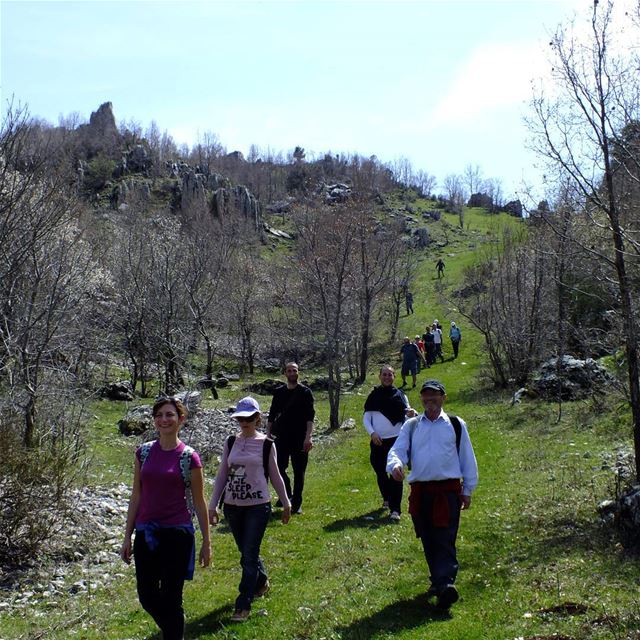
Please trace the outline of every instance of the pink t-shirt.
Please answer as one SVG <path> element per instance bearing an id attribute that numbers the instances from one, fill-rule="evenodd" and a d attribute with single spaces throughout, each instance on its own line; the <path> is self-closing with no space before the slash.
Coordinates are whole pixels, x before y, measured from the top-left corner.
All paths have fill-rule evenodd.
<path id="1" fill-rule="evenodd" d="M 182 441 L 175 449 L 167 451 L 162 450 L 157 440 L 152 446 L 144 463 L 141 468 L 141 496 L 135 524 L 137 526 L 151 522 L 164 526 L 182 525 L 191 523 L 191 518 L 187 505 L 184 482 L 180 468 L 180 455 L 186 446 Z M 191 469 L 203 467 L 198 454 L 194 451 L 191 461 Z M 136 457 L 140 462 L 140 448 L 136 452 Z"/>
<path id="2" fill-rule="evenodd" d="M 224 448 L 221 462 L 216 478 L 213 495 L 209 507 L 216 507 L 224 490 L 224 503 L 239 506 L 250 506 L 270 502 L 271 498 L 268 483 L 265 477 L 263 459 L 263 447 L 266 436 L 258 431 L 254 437 L 246 438 L 241 435 L 237 436 L 230 454 L 228 454 L 226 443 Z M 276 457 L 276 444 L 271 447 L 269 459 L 269 478 L 277 494 L 284 506 L 290 506 L 283 480 L 277 466 Z"/>

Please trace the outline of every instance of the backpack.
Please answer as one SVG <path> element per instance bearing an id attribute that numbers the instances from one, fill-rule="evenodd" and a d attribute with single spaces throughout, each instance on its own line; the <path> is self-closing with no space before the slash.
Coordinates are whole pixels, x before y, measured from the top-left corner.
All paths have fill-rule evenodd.
<path id="1" fill-rule="evenodd" d="M 462 430 L 460 419 L 456 416 L 447 414 L 453 426 L 456 438 L 456 449 L 459 456 Z M 413 435 L 419 419 L 419 417 L 410 418 L 411 423 L 409 426 L 409 436 L 408 459 L 407 467 L 411 471 L 411 451 Z"/>
<path id="2" fill-rule="evenodd" d="M 263 467 L 265 478 L 269 480 L 269 457 L 274 441 L 273 439 L 267 437 L 263 443 Z M 227 457 L 228 457 L 232 449 L 236 439 L 236 435 L 233 434 L 228 436 L 226 441 L 227 451 Z M 222 493 L 218 505 L 221 509 L 223 507 L 226 488 Z"/>
<path id="3" fill-rule="evenodd" d="M 191 464 L 194 451 L 192 447 L 186 445 L 180 455 L 179 464 L 180 469 L 185 488 L 185 496 L 189 513 L 193 516 L 195 512 L 195 508 L 191 488 Z M 143 443 L 140 447 L 140 464 L 141 470 L 148 457 L 152 446 L 158 440 L 154 440 Z"/>

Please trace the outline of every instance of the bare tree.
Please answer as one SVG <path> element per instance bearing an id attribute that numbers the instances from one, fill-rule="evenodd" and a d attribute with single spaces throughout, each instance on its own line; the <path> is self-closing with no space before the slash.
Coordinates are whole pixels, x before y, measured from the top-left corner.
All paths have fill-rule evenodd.
<path id="1" fill-rule="evenodd" d="M 354 321 L 349 315 L 356 292 L 354 287 L 353 258 L 358 236 L 357 219 L 347 206 L 313 208 L 305 207 L 297 211 L 294 218 L 298 239 L 295 269 L 290 273 L 299 279 L 301 297 L 293 302 L 299 308 L 298 321 L 303 337 L 314 342 L 314 346 L 321 351 L 328 378 L 329 419 L 331 428 L 339 428 L 340 420 L 339 412 L 342 382 L 341 369 L 345 356 L 350 333 L 349 328 Z"/>
<path id="2" fill-rule="evenodd" d="M 483 184 L 482 171 L 479 165 L 472 166 L 470 163 L 466 165 L 462 178 L 463 182 L 466 187 L 469 196 L 480 191 Z"/>
<path id="3" fill-rule="evenodd" d="M 541 90 L 533 99 L 534 117 L 529 123 L 537 138 L 537 149 L 549 162 L 552 169 L 561 181 L 570 183 L 583 200 L 583 210 L 595 224 L 609 228 L 610 238 L 608 246 L 593 249 L 594 256 L 610 265 L 617 281 L 621 312 L 624 322 L 624 337 L 636 459 L 636 476 L 640 481 L 640 383 L 636 301 L 631 273 L 633 264 L 637 263 L 640 245 L 633 219 L 634 211 L 624 191 L 619 188 L 619 171 L 622 167 L 615 159 L 615 150 L 628 149 L 625 177 L 637 185 L 637 156 L 624 138 L 626 127 L 638 118 L 640 89 L 637 50 L 629 52 L 616 41 L 613 23 L 614 2 L 594 2 L 590 19 L 588 39 L 580 40 L 569 27 L 560 28 L 551 40 L 555 93 L 547 95 Z"/>
<path id="4" fill-rule="evenodd" d="M 357 226 L 357 258 L 354 265 L 354 275 L 358 293 L 359 313 L 359 334 L 358 338 L 359 354 L 356 382 L 364 383 L 367 373 L 373 320 L 375 311 L 384 293 L 388 291 L 394 280 L 396 264 L 401 258 L 400 254 L 407 249 L 402 242 L 402 229 L 398 224 L 384 225 L 377 223 L 364 203 L 351 203 L 350 207 Z"/>
<path id="5" fill-rule="evenodd" d="M 418 255 L 408 243 L 404 242 L 398 246 L 398 254 L 395 260 L 392 261 L 389 268 L 388 296 L 386 306 L 388 310 L 390 330 L 390 340 L 395 341 L 402 307 L 405 302 L 407 292 L 410 290 L 416 274 L 418 265 Z"/>
<path id="6" fill-rule="evenodd" d="M 449 174 L 445 177 L 444 186 L 446 192 L 447 204 L 449 210 L 453 213 L 459 214 L 459 225 L 462 229 L 464 225 L 464 191 L 462 177 L 456 174 Z"/>
<path id="7" fill-rule="evenodd" d="M 184 252 L 185 270 L 184 284 L 188 299 L 189 308 L 197 332 L 205 344 L 206 358 L 205 378 L 210 381 L 213 379 L 213 363 L 216 335 L 221 333 L 223 318 L 219 311 L 224 302 L 229 265 L 236 248 L 236 243 L 226 228 L 223 220 L 216 220 L 203 206 L 186 213 L 188 220 L 185 224 Z"/>

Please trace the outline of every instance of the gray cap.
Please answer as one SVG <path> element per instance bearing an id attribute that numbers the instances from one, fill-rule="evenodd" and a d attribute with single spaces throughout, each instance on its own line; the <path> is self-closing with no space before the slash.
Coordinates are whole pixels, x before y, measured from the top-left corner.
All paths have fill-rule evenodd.
<path id="1" fill-rule="evenodd" d="M 423 383 L 420 391 L 422 392 L 428 389 L 439 391 L 442 395 L 446 394 L 445 388 L 443 384 L 437 380 L 433 379 L 429 379 Z"/>

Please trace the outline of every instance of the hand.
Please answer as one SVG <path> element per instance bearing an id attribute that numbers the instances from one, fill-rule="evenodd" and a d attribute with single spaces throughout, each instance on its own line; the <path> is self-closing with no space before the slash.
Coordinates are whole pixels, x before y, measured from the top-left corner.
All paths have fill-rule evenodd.
<path id="1" fill-rule="evenodd" d="M 470 508 L 471 502 L 471 496 L 465 495 L 460 495 L 461 508 L 462 510 L 466 510 Z"/>
<path id="2" fill-rule="evenodd" d="M 381 446 L 382 444 L 382 440 L 376 432 L 371 433 L 371 440 L 373 444 L 377 446 Z"/>
<path id="3" fill-rule="evenodd" d="M 290 506 L 288 507 L 284 507 L 282 513 L 281 522 L 286 525 L 289 521 L 291 516 L 291 508 Z"/>
<path id="4" fill-rule="evenodd" d="M 312 437 L 305 438 L 303 445 L 303 450 L 306 454 L 307 453 L 312 449 L 313 445 L 312 439 Z"/>
<path id="5" fill-rule="evenodd" d="M 209 522 L 212 526 L 216 526 L 218 524 L 219 520 L 219 515 L 217 509 L 218 508 L 209 508 L 208 512 L 209 516 Z"/>
<path id="6" fill-rule="evenodd" d="M 131 564 L 132 549 L 131 536 L 127 536 L 123 542 L 120 552 L 120 556 L 123 561 L 127 564 Z"/>
<path id="7" fill-rule="evenodd" d="M 199 562 L 201 567 L 205 568 L 209 566 L 211 559 L 211 548 L 208 542 L 205 545 L 204 541 L 200 549 L 199 558 Z"/>
<path id="8" fill-rule="evenodd" d="M 406 417 L 410 418 L 415 417 L 418 415 L 418 412 L 414 409 L 410 407 L 406 409 L 405 412 Z"/>
<path id="9" fill-rule="evenodd" d="M 392 470 L 391 474 L 393 478 L 397 481 L 402 481 L 404 478 L 404 471 L 402 466 L 400 465 L 396 465 Z"/>

